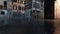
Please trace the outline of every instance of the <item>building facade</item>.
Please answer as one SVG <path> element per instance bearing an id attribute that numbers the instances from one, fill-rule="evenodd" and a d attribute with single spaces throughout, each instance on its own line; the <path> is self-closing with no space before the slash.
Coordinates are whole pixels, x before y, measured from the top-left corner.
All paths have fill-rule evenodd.
<path id="1" fill-rule="evenodd" d="M 0 9 L 7 9 L 7 0 L 0 0 Z"/>
<path id="2" fill-rule="evenodd" d="M 17 10 L 20 10 L 20 12 L 23 11 L 25 11 L 25 0 L 12 0 L 13 6 L 14 13 L 15 12 L 17 12 Z"/>
<path id="3" fill-rule="evenodd" d="M 55 6 L 55 13 L 54 11 L 55 15 L 55 19 L 60 19 L 60 0 L 56 0 L 54 6 L 55 4 L 54 8 Z"/>
<path id="4" fill-rule="evenodd" d="M 39 16 L 39 18 L 44 18 L 44 1 L 40 0 L 27 0 L 26 3 L 26 11 L 27 9 L 30 13 L 30 15 L 37 16 Z"/>
<path id="5" fill-rule="evenodd" d="M 21 12 L 21 13 L 25 13 L 31 16 L 31 15 L 37 15 L 40 16 L 41 18 L 44 18 L 44 0 L 42 1 L 42 0 L 14 0 L 12 1 L 13 2 L 13 10 L 14 10 L 14 12 L 18 12 L 17 10 L 19 10 L 19 12 Z M 29 14 L 28 13 L 29 13 Z"/>

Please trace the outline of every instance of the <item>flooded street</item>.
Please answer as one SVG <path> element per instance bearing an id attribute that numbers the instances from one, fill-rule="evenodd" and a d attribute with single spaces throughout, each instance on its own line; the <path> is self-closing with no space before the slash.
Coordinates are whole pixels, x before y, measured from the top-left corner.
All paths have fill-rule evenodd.
<path id="1" fill-rule="evenodd" d="M 3 25 L 0 27 L 0 34 L 44 34 L 44 21 L 42 20 L 42 21 L 40 21 L 36 19 L 31 19 L 29 20 L 28 18 L 23 18 L 23 17 L 20 17 L 20 18 L 19 17 L 17 18 L 17 17 L 11 18 L 7 20 L 7 24 L 6 25 Z M 5 27 L 5 28 L 4 27 Z M 4 29 L 3 29 L 4 28 Z"/>
<path id="2" fill-rule="evenodd" d="M 48 26 L 46 27 L 50 28 L 54 28 L 52 32 L 54 31 L 54 34 L 60 34 L 60 26 L 59 28 L 60 24 L 60 20 L 51 20 L 47 19 L 49 20 L 45 19 L 46 20 L 42 19 L 33 19 L 33 18 L 29 20 L 28 18 L 22 18 L 24 17 L 20 18 L 22 17 L 18 18 L 15 17 L 7 20 L 7 24 L 5 25 L 0 26 L 0 34 L 46 34 L 45 31 L 45 23 L 52 23 L 53 24 L 52 27 Z M 51 30 L 49 33 L 51 34 Z M 48 29 L 47 30 L 48 32 Z"/>
<path id="3" fill-rule="evenodd" d="M 55 33 L 53 34 L 60 34 L 60 20 L 56 20 L 55 23 Z"/>

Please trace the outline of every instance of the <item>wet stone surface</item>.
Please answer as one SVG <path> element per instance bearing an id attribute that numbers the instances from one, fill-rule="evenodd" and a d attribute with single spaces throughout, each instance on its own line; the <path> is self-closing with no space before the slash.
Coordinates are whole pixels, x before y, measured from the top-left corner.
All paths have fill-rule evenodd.
<path id="1" fill-rule="evenodd" d="M 54 23 L 54 21 L 47 21 L 49 20 L 46 21 L 42 19 L 37 18 L 35 19 L 34 17 L 30 18 L 25 17 L 24 15 L 19 15 L 21 16 L 14 15 L 13 17 L 5 21 L 8 23 L 5 25 L 0 26 L 0 34 L 45 34 L 45 31 L 48 32 L 45 30 L 46 26 L 45 28 L 45 23 L 51 23 L 49 22 Z M 51 33 L 50 31 L 49 33 Z M 53 26 L 53 25 L 52 24 L 52 26 Z M 49 28 L 48 27 L 48 29 L 49 29 Z"/>

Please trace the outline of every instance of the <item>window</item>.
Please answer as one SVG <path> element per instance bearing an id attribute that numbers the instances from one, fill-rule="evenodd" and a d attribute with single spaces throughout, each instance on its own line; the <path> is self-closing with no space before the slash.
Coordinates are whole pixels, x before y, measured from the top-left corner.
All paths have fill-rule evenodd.
<path id="1" fill-rule="evenodd" d="M 5 12 L 1 11 L 1 15 L 5 15 Z"/>
<path id="2" fill-rule="evenodd" d="M 4 1 L 4 9 L 7 9 L 7 1 Z"/>
<path id="3" fill-rule="evenodd" d="M 17 10 L 17 6 L 13 6 L 13 9 L 16 10 Z"/>
<path id="4" fill-rule="evenodd" d="M 39 4 L 34 2 L 33 4 L 33 8 L 37 8 L 40 9 L 40 5 Z"/>
<path id="5" fill-rule="evenodd" d="M 21 10 L 21 7 L 19 5 L 18 9 Z"/>

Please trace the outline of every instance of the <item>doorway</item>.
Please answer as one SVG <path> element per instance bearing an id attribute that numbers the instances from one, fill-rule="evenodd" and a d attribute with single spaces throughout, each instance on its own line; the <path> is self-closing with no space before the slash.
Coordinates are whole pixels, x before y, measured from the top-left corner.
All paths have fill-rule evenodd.
<path id="1" fill-rule="evenodd" d="M 54 0 L 45 0 L 44 7 L 44 19 L 54 19 Z"/>

